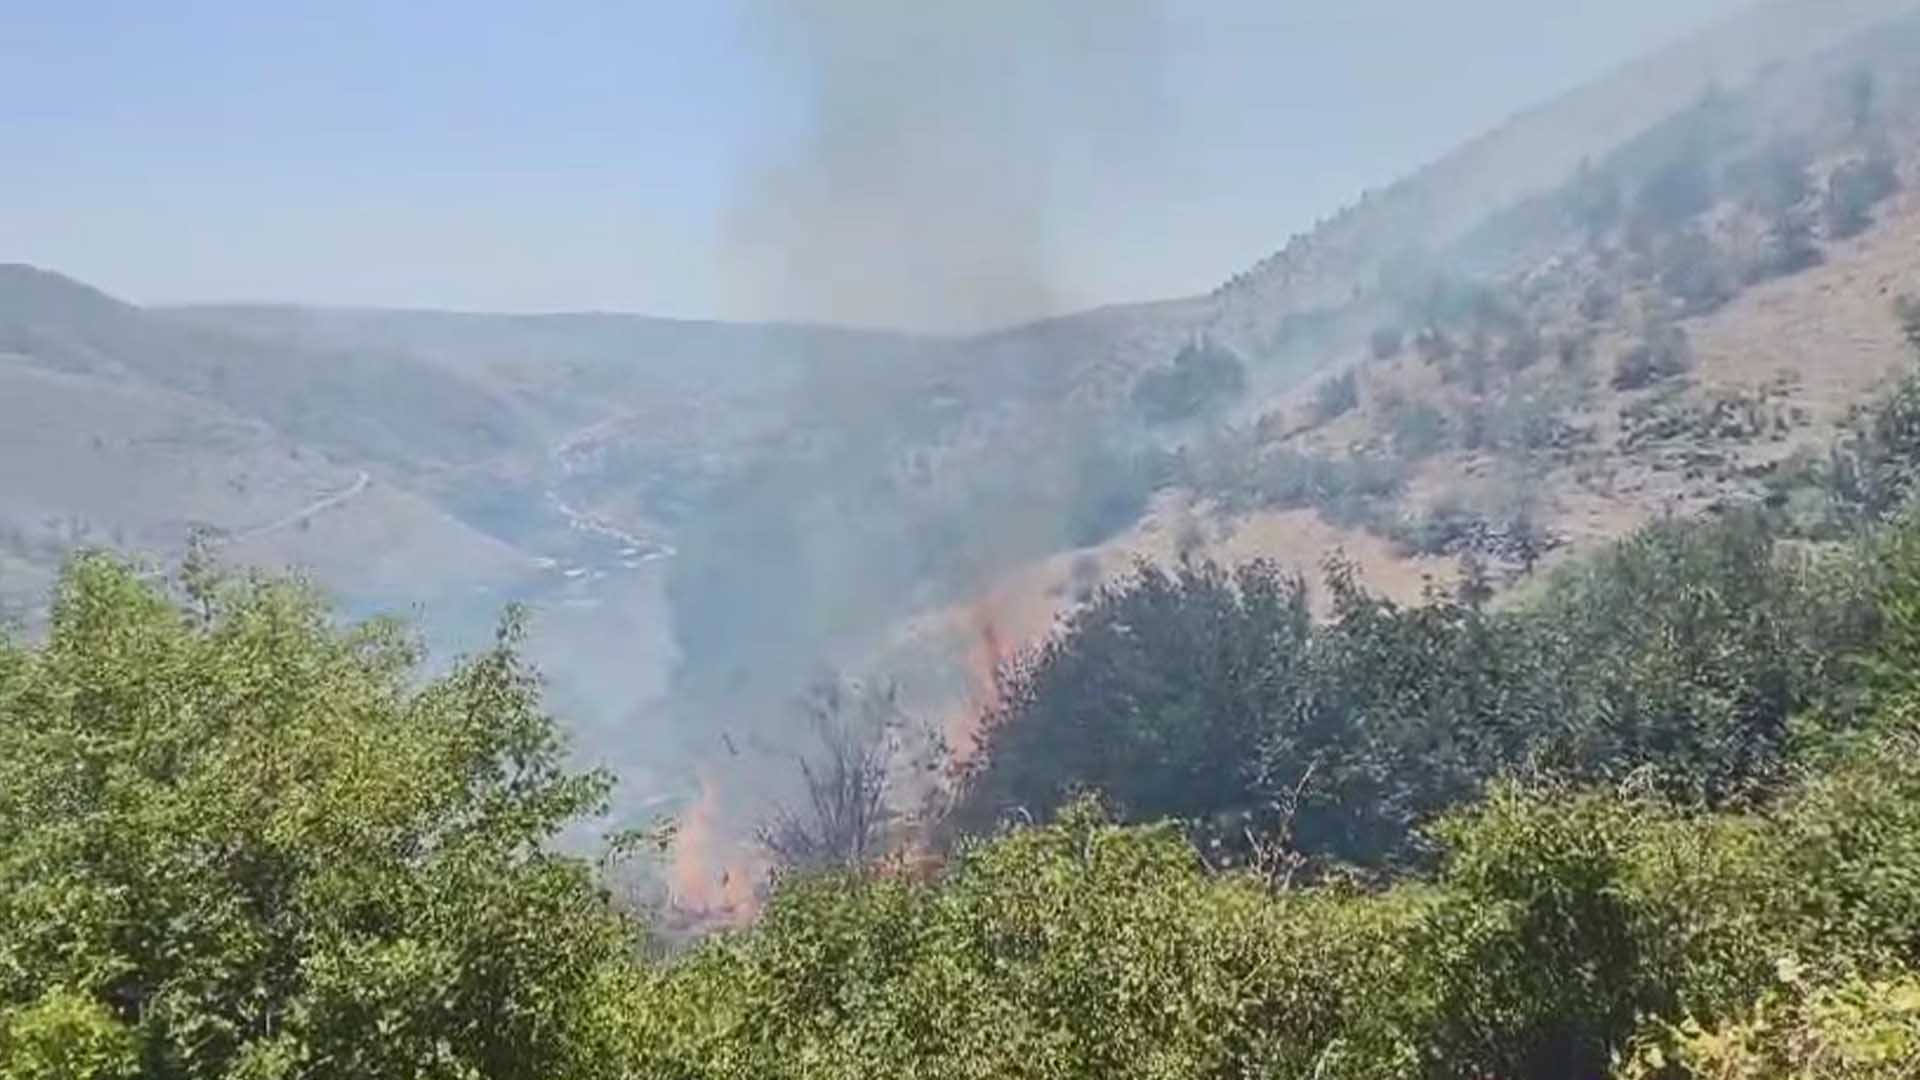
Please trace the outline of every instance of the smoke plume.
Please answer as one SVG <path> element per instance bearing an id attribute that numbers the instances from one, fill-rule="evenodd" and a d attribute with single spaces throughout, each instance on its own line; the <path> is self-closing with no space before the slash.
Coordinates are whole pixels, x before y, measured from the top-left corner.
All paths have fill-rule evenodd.
<path id="1" fill-rule="evenodd" d="M 793 108 L 773 134 L 730 223 L 735 276 L 753 308 L 768 315 L 941 331 L 976 330 L 1055 312 L 1065 302 L 1050 286 L 1050 210 L 1076 193 L 1062 188 L 1061 174 L 1131 176 L 1154 160 L 1151 144 L 1162 104 L 1156 50 L 1163 18 L 1158 0 L 1059 0 L 1041 5 L 1008 0 L 926 4 L 871 0 L 739 0 L 748 40 Z"/>

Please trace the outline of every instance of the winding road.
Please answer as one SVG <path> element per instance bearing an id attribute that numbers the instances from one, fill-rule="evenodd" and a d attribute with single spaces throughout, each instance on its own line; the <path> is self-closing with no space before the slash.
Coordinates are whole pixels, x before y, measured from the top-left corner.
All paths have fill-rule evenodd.
<path id="1" fill-rule="evenodd" d="M 222 546 L 248 541 L 294 526 L 358 497 L 370 486 L 371 476 L 367 471 L 361 470 L 352 484 L 343 490 L 319 499 L 284 517 L 266 524 L 231 534 L 221 541 Z"/>

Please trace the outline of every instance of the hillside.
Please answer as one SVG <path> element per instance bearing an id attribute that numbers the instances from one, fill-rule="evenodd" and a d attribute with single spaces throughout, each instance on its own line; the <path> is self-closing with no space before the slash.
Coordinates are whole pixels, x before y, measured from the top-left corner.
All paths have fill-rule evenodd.
<path id="1" fill-rule="evenodd" d="M 1140 557 L 1277 558 L 1308 573 L 1342 551 L 1369 582 L 1404 600 L 1452 580 L 1465 556 L 1490 563 L 1504 586 L 1657 517 L 1758 498 L 1792 506 L 1810 531 L 1829 515 L 1811 475 L 1903 353 L 1893 302 L 1915 284 L 1919 24 L 1911 2 L 1769 3 L 1542 106 L 1348 209 L 1207 296 L 1107 308 L 964 339 L 796 326 L 737 326 L 592 313 L 528 316 L 256 306 L 140 309 L 44 270 L 0 267 L 0 471 L 0 600 L 30 614 L 66 549 L 100 543 L 170 562 L 195 524 L 213 527 L 237 562 L 305 567 L 354 610 L 419 610 L 438 644 L 477 643 L 502 602 L 531 601 L 541 621 L 537 647 L 597 757 L 626 762 L 656 743 L 669 763 L 645 783 L 683 789 L 694 762 L 739 770 L 746 790 L 791 738 L 791 698 L 823 667 L 896 673 L 929 716 L 962 715 L 977 686 L 982 622 L 999 656 L 1044 634 L 1056 616 Z M 765 752 L 743 765 L 724 750 L 730 732 Z"/>
<path id="2" fill-rule="evenodd" d="M 1425 255 L 1371 245 L 1364 269 L 1305 269 L 1285 253 L 1219 292 L 1206 333 L 1241 343 L 1251 388 L 1207 426 L 1174 435 L 1183 463 L 1138 526 L 1096 547 L 1029 566 L 1000 587 L 1045 600 L 1009 606 L 1016 640 L 1035 638 L 1089 581 L 1123 572 L 1138 557 L 1168 562 L 1182 551 L 1229 559 L 1274 557 L 1314 578 L 1330 554 L 1352 559 L 1368 582 L 1405 601 L 1455 578 L 1462 556 L 1488 561 L 1507 585 L 1665 515 L 1685 516 L 1752 501 L 1789 507 L 1804 528 L 1817 532 L 1831 512 L 1813 489 L 1830 452 L 1856 436 L 1857 410 L 1911 363 L 1896 303 L 1920 287 L 1920 101 L 1920 18 L 1909 16 L 1756 74 L 1743 86 L 1693 96 L 1541 190 L 1482 219 Z M 1386 206 L 1371 200 L 1288 249 L 1296 255 L 1383 227 L 1409 199 L 1438 201 L 1465 161 L 1603 96 L 1592 87 L 1524 118 L 1402 186 Z M 1232 312 L 1255 312 L 1279 329 L 1278 353 L 1248 347 Z M 1342 301 L 1302 315 L 1318 294 Z M 1629 69 L 1647 80 L 1659 57 Z"/>

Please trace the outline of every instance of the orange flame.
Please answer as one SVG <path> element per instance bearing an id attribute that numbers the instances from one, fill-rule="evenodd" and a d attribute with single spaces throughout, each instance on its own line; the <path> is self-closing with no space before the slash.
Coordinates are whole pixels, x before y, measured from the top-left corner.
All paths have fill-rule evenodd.
<path id="1" fill-rule="evenodd" d="M 699 776 L 699 798 L 682 818 L 673 845 L 668 877 L 670 908 L 690 923 L 707 926 L 738 926 L 756 917 L 760 901 L 758 886 L 767 871 L 764 861 L 740 843 L 728 843 L 723 822 L 719 791 L 710 774 L 703 770 Z"/>
<path id="2" fill-rule="evenodd" d="M 1003 668 L 1009 657 L 1000 628 L 1003 617 L 998 600 L 991 592 L 973 601 L 967 613 L 971 634 L 965 660 L 968 688 L 967 699 L 949 713 L 945 725 L 947 746 L 953 767 L 963 767 L 978 750 L 985 723 L 1000 703 L 1004 689 Z"/>

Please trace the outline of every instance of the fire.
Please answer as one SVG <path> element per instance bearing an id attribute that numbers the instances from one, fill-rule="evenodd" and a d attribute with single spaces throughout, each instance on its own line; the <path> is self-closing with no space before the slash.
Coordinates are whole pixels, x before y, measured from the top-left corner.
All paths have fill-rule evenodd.
<path id="1" fill-rule="evenodd" d="M 703 770 L 699 776 L 699 798 L 682 818 L 674 840 L 668 876 L 670 906 L 676 913 L 695 923 L 726 926 L 741 925 L 757 916 L 760 898 L 758 886 L 766 872 L 765 861 L 740 843 L 727 841 L 719 791 L 710 774 Z"/>
<path id="2" fill-rule="evenodd" d="M 1004 690 L 1003 668 L 1010 656 L 1004 645 L 1001 627 L 1004 618 L 998 598 L 990 591 L 974 601 L 967 612 L 971 640 L 966 653 L 965 667 L 969 686 L 967 699 L 949 713 L 945 726 L 945 737 L 954 767 L 964 766 L 978 749 L 983 724 L 999 704 Z"/>
<path id="3" fill-rule="evenodd" d="M 963 766 L 978 752 L 983 723 L 1004 700 L 1006 665 L 1023 650 L 1046 637 L 1061 609 L 1043 580 L 1032 573 L 1011 578 L 982 592 L 962 612 L 968 643 L 964 665 L 969 686 L 967 700 L 949 714 L 943 727 L 954 766 Z"/>

